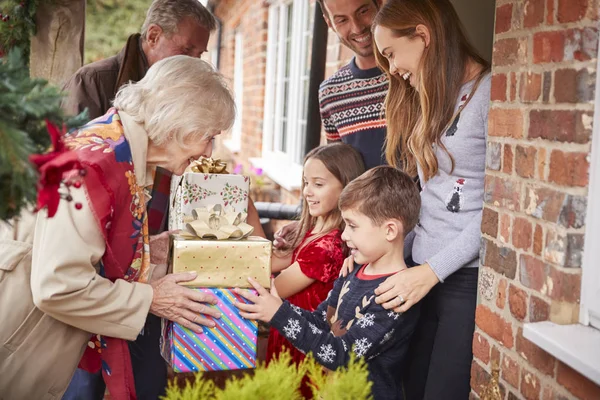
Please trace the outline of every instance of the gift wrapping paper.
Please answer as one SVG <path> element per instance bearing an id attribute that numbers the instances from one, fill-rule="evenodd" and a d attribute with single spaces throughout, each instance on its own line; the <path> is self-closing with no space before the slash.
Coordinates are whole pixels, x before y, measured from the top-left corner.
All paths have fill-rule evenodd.
<path id="1" fill-rule="evenodd" d="M 185 229 L 186 218 L 191 218 L 192 210 L 196 208 L 206 207 L 216 204 L 220 204 L 237 212 L 247 214 L 248 209 L 249 177 L 241 175 L 187 172 L 182 176 L 173 176 L 171 180 L 169 222 L 169 230 Z"/>
<path id="2" fill-rule="evenodd" d="M 243 287 L 250 287 L 247 277 L 253 277 L 262 287 L 270 288 L 271 266 L 271 242 L 264 238 L 252 236 L 241 240 L 210 240 L 183 238 L 179 235 L 172 235 L 170 251 L 170 271 L 174 273 L 195 271 L 197 275 L 194 280 L 186 282 L 179 282 L 183 285 L 193 287 L 213 287 L 220 288 Z"/>
<path id="3" fill-rule="evenodd" d="M 256 368 L 257 322 L 242 318 L 233 303 L 236 301 L 248 303 L 244 298 L 238 295 L 231 289 L 207 288 L 196 288 L 195 290 L 213 295 L 219 300 L 215 306 L 221 313 L 221 318 L 207 317 L 215 322 L 216 326 L 213 328 L 203 327 L 203 333 L 198 334 L 176 323 L 163 320 L 163 332 L 161 340 L 161 351 L 163 356 L 171 366 L 176 373 L 185 372 L 232 370 L 252 368 Z"/>

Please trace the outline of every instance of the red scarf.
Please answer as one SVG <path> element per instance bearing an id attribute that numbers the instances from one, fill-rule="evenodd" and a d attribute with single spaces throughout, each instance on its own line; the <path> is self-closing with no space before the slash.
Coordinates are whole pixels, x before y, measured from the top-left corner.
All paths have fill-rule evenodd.
<path id="1" fill-rule="evenodd" d="M 147 216 L 143 188 L 137 185 L 130 145 L 124 135 L 122 123 L 116 109 L 111 109 L 105 115 L 94 120 L 65 138 L 64 149 L 60 143 L 54 144 L 55 156 L 36 160 L 41 173 L 38 199 L 49 205 L 49 216 L 53 216 L 52 207 L 58 204 L 58 191 L 55 179 L 47 179 L 58 174 L 63 177 L 61 187 L 79 186 L 83 183 L 87 191 L 88 205 L 74 204 L 76 208 L 91 206 L 107 247 L 101 260 L 100 275 L 112 281 L 121 280 L 147 282 L 150 267 Z M 88 345 L 79 366 L 91 372 L 101 371 L 112 398 L 120 400 L 136 399 L 134 380 L 128 345 L 126 340 L 94 335 Z M 75 163 L 73 154 L 77 155 Z"/>

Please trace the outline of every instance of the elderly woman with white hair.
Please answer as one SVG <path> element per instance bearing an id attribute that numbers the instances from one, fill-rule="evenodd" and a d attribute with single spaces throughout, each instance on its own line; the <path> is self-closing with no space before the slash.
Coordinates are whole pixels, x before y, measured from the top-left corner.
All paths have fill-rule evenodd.
<path id="1" fill-rule="evenodd" d="M 204 61 L 186 56 L 175 56 L 155 63 L 142 80 L 121 88 L 114 101 L 114 108 L 64 139 L 69 150 L 48 158 L 42 169 L 47 185 L 53 176 L 59 176 L 60 193 L 47 190 L 48 208 L 38 213 L 31 255 L 30 301 L 28 288 L 18 287 L 18 274 L 28 274 L 28 268 L 15 269 L 16 275 L 2 285 L 0 312 L 3 316 L 0 339 L 9 338 L 0 352 L 0 398 L 61 398 L 77 366 L 93 371 L 101 369 L 112 398 L 124 399 L 135 398 L 135 387 L 127 341 L 135 340 L 143 329 L 148 313 L 177 322 L 197 332 L 215 324 L 206 316 L 220 317 L 218 312 L 206 304 L 215 304 L 217 299 L 177 284 L 195 278 L 193 273 L 156 276 L 148 238 L 146 205 L 154 170 L 162 167 L 176 174 L 183 173 L 190 160 L 211 155 L 213 138 L 232 125 L 235 113 L 234 100 L 221 75 Z"/>

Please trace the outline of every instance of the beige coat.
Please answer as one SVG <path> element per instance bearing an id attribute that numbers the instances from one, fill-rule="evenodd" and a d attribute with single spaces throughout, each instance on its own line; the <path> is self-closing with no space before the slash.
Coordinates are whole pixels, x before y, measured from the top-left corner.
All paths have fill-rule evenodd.
<path id="1" fill-rule="evenodd" d="M 85 196 L 84 188 L 72 189 L 73 201 L 85 204 L 81 210 L 76 210 L 72 203 L 62 200 L 54 218 L 47 218 L 45 211 L 40 212 L 34 225 L 35 216 L 26 216 L 19 225 L 16 235 L 9 229 L 4 229 L 0 242 L 0 360 L 0 400 L 41 399 L 60 399 L 70 381 L 92 332 L 133 341 L 142 329 L 154 294 L 150 285 L 119 280 L 113 283 L 97 274 L 96 266 L 104 253 L 105 245 Z M 147 134 L 129 117 L 121 112 L 126 136 L 130 142 L 138 184 L 146 186 L 151 178 L 146 173 Z"/>

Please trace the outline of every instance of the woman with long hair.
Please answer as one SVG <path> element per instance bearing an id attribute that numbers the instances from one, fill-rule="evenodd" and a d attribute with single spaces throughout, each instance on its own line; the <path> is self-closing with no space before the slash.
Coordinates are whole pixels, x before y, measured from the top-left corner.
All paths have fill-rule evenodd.
<path id="1" fill-rule="evenodd" d="M 388 0 L 375 17 L 373 28 L 378 65 L 387 73 L 390 85 L 385 104 L 388 127 L 386 157 L 389 164 L 403 169 L 412 176 L 418 176 L 422 187 L 420 221 L 405 242 L 405 256 L 411 256 L 414 266 L 389 278 L 376 290 L 377 302 L 397 312 L 404 312 L 421 300 L 422 314 L 411 347 L 411 360 L 404 379 L 407 399 L 467 399 L 470 391 L 470 374 L 477 290 L 481 222 L 483 202 L 488 108 L 490 95 L 490 76 L 488 63 L 480 57 L 467 39 L 458 16 L 449 0 Z"/>

